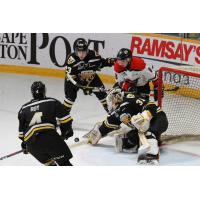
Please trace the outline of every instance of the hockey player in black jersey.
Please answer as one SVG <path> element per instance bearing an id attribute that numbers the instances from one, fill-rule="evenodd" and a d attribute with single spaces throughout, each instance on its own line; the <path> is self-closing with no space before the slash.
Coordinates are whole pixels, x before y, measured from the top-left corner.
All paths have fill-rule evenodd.
<path id="1" fill-rule="evenodd" d="M 81 38 L 77 38 L 79 39 L 76 39 L 73 46 L 74 50 L 74 52 L 69 55 L 67 59 L 66 67 L 65 88 L 65 97 L 64 104 L 68 110 L 70 112 L 73 105 L 77 97 L 77 93 L 80 88 L 76 86 L 70 81 L 70 77 L 79 84 L 83 86 L 105 88 L 103 83 L 100 78 L 96 72 L 101 70 L 103 67 L 110 66 L 110 67 L 114 64 L 114 60 L 113 58 L 109 58 L 105 59 L 98 55 L 95 51 L 88 49 L 88 45 L 85 39 Z M 106 97 L 107 96 L 106 92 L 102 91 L 103 92 L 94 92 L 90 89 L 85 88 L 87 89 L 82 89 L 85 95 L 89 95 L 92 93 L 94 93 L 101 103 L 106 111 L 107 111 Z"/>
<path id="2" fill-rule="evenodd" d="M 124 95 L 120 89 L 114 89 L 107 95 L 107 100 L 108 106 L 110 113 L 105 120 L 101 123 L 97 123 L 94 128 L 90 133 L 89 138 L 89 143 L 96 145 L 101 138 L 107 136 L 108 133 L 119 129 L 121 124 L 125 124 L 125 129 L 122 129 L 120 133 L 116 135 L 115 140 L 115 147 L 118 153 L 123 151 L 127 152 L 137 152 L 139 146 L 140 140 L 139 142 L 138 132 L 141 132 L 145 134 L 147 141 L 150 146 L 150 148 L 145 154 L 138 157 L 138 164 L 158 164 L 159 158 L 159 143 L 161 134 L 167 130 L 168 126 L 168 122 L 167 117 L 164 111 L 157 107 L 155 103 L 143 99 L 133 94 Z"/>
<path id="3" fill-rule="evenodd" d="M 55 99 L 46 97 L 46 89 L 44 83 L 40 82 L 34 82 L 31 87 L 31 92 L 33 96 L 32 100 L 22 106 L 18 114 L 19 124 L 19 137 L 22 141 L 22 148 L 25 154 L 29 152 L 33 156 L 40 162 L 45 165 L 51 166 L 58 165 L 64 166 L 68 166 L 72 165 L 69 160 L 72 158 L 72 154 L 64 139 L 67 139 L 73 135 L 73 131 L 71 127 L 72 121 L 71 115 L 70 117 L 64 105 Z M 60 123 L 61 136 L 56 132 L 57 118 Z"/>

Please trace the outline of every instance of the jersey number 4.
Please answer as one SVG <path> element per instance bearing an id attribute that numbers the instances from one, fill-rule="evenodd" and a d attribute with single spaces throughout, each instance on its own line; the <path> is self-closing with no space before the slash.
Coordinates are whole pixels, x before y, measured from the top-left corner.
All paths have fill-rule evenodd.
<path id="1" fill-rule="evenodd" d="M 42 115 L 43 117 L 43 113 L 41 112 L 36 112 L 33 116 L 31 121 L 29 125 L 30 126 L 34 125 L 35 124 L 41 123 L 42 122 L 41 119 Z"/>

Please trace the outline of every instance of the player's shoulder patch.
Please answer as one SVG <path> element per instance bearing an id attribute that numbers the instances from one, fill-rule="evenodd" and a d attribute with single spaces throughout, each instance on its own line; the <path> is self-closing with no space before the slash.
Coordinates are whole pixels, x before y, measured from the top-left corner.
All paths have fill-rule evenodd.
<path id="1" fill-rule="evenodd" d="M 131 97 L 132 99 L 135 98 L 135 95 L 131 93 L 130 93 L 126 95 L 126 98 L 130 99 Z"/>
<path id="2" fill-rule="evenodd" d="M 68 65 L 73 64 L 75 61 L 75 57 L 74 59 L 73 55 L 72 55 L 68 57 L 67 62 Z"/>

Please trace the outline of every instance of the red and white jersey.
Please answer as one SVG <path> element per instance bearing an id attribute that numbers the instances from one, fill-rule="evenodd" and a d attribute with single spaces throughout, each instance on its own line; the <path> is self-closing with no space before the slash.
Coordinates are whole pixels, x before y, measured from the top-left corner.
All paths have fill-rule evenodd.
<path id="1" fill-rule="evenodd" d="M 155 87 L 157 87 L 158 83 L 157 76 L 156 72 L 151 68 L 153 67 L 148 67 L 143 59 L 137 57 L 133 57 L 130 63 L 127 67 L 120 66 L 118 62 L 115 62 L 114 69 L 116 76 L 118 84 L 125 90 L 128 90 L 130 86 L 135 86 L 137 87 L 146 85 L 148 82 L 152 81 Z"/>

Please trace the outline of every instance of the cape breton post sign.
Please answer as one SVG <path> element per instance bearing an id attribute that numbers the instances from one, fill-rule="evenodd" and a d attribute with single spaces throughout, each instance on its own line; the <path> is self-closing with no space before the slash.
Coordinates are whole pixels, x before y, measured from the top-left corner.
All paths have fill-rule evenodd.
<path id="1" fill-rule="evenodd" d="M 34 65 L 40 65 L 40 60 L 38 54 L 40 54 L 42 50 L 43 51 L 48 51 L 48 55 L 46 58 L 47 60 L 51 60 L 52 64 L 58 67 L 64 67 L 66 62 L 67 56 L 71 53 L 72 49 L 69 39 L 65 37 L 59 35 L 54 37 L 50 39 L 49 34 L 47 33 L 43 33 L 39 34 L 33 33 L 29 34 L 23 33 L 1 33 L 0 36 L 0 64 L 2 59 L 21 60 L 26 61 L 27 64 Z M 88 43 L 89 45 L 93 44 L 93 49 L 98 52 L 99 51 L 99 47 L 101 44 L 101 48 L 105 48 L 105 41 L 101 41 L 92 39 L 88 39 Z M 62 52 L 66 52 L 64 53 L 56 53 L 56 49 L 59 44 L 57 43 L 62 43 Z M 62 54 L 62 59 L 57 58 L 61 56 Z"/>

